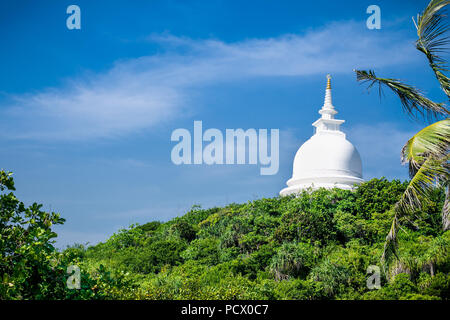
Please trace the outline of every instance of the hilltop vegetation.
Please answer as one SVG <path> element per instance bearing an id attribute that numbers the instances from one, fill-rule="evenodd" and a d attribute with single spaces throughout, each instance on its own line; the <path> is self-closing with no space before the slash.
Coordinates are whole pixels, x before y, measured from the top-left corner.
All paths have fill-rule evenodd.
<path id="1" fill-rule="evenodd" d="M 56 235 L 51 229 L 52 225 L 65 222 L 57 214 L 42 212 L 37 204 L 27 208 L 11 193 L 0 194 L 1 230 L 0 299 L 449 299 L 450 275 L 450 259 L 448 249 L 450 242 L 450 231 L 442 232 L 441 211 L 445 195 L 442 190 L 436 190 L 422 210 L 416 212 L 413 219 L 401 221 L 402 228 L 399 234 L 398 258 L 389 261 L 387 266 L 379 265 L 384 242 L 393 218 L 393 207 L 407 185 L 396 180 L 374 179 L 362 185 L 354 192 L 335 189 L 306 192 L 297 197 L 262 199 L 242 204 L 231 204 L 225 207 L 205 209 L 195 206 L 184 215 L 163 223 L 155 221 L 121 230 L 111 236 L 106 242 L 92 246 L 74 245 L 59 253 L 50 242 Z M 376 264 L 387 271 L 381 275 L 381 290 L 367 289 L 367 267 Z M 81 270 L 81 289 L 67 289 L 67 266 L 77 264 Z M 1 190 L 14 190 L 13 179 L 2 171 Z"/>
<path id="2" fill-rule="evenodd" d="M 122 272 L 123 277 L 133 284 L 132 289 L 122 291 L 123 298 L 156 299 L 448 299 L 450 283 L 450 259 L 448 249 L 450 242 L 450 232 L 442 232 L 441 216 L 444 194 L 438 189 L 422 211 L 416 212 L 416 219 L 402 222 L 402 230 L 399 235 L 399 259 L 390 261 L 382 278 L 380 290 L 369 290 L 366 285 L 368 265 L 379 265 L 384 241 L 393 217 L 393 206 L 406 188 L 407 183 L 375 179 L 360 186 L 355 192 L 340 190 L 320 190 L 294 197 L 263 199 L 241 204 L 231 204 L 222 208 L 201 209 L 197 205 L 184 215 L 164 223 L 154 222 L 121 230 L 104 243 L 87 248 L 80 246 L 70 249 L 77 252 L 79 263 L 91 272 L 99 267 Z"/>

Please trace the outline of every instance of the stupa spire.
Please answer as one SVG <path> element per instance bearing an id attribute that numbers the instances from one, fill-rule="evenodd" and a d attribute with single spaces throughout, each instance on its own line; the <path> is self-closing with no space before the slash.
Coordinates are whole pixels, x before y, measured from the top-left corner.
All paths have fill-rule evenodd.
<path id="1" fill-rule="evenodd" d="M 325 108 L 329 108 L 333 109 L 334 108 L 332 104 L 331 86 L 331 75 L 329 74 L 327 74 L 327 83 L 325 95 L 325 99 L 323 109 Z"/>
<path id="2" fill-rule="evenodd" d="M 324 104 L 319 112 L 322 116 L 323 119 L 334 119 L 334 115 L 338 112 L 334 109 L 334 107 L 332 103 L 331 82 L 331 76 L 329 73 L 327 76 L 327 87 L 326 85 Z"/>
<path id="3" fill-rule="evenodd" d="M 327 76 L 327 83 L 325 93 L 325 97 L 323 107 L 318 111 L 321 116 L 317 121 L 313 123 L 313 126 L 316 127 L 316 133 L 323 133 L 321 132 L 340 134 L 345 134 L 340 131 L 340 126 L 345 120 L 339 120 L 335 119 L 335 115 L 338 113 L 335 109 L 332 103 L 331 84 L 331 76 L 329 73 Z"/>

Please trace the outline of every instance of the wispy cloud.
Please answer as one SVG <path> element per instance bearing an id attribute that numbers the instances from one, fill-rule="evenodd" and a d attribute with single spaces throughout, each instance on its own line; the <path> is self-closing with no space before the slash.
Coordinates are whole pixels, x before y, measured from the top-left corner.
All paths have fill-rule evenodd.
<path id="1" fill-rule="evenodd" d="M 71 80 L 61 87 L 47 89 L 40 92 L 11 97 L 0 106 L 0 124 L 4 129 L 0 137 L 7 138 L 65 140 L 110 137 L 118 136 L 154 127 L 163 122 L 192 112 L 192 88 L 198 89 L 210 84 L 248 77 L 301 76 L 316 74 L 349 72 L 356 67 L 379 67 L 408 62 L 412 59 L 410 41 L 406 41 L 400 33 L 370 33 L 361 22 L 350 21 L 331 24 L 320 29 L 307 31 L 303 34 L 290 34 L 268 39 L 252 39 L 228 44 L 219 40 L 196 40 L 171 36 L 153 36 L 148 39 L 162 46 L 165 53 L 119 62 L 108 72 Z"/>

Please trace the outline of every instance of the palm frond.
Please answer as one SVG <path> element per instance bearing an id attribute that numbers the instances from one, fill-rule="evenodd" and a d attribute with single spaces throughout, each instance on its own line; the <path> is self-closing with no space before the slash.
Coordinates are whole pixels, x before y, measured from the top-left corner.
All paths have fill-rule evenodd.
<path id="1" fill-rule="evenodd" d="M 394 208 L 395 214 L 389 233 L 387 235 L 381 260 L 384 262 L 388 261 L 392 254 L 396 256 L 397 240 L 397 234 L 399 226 L 399 219 L 410 215 L 427 201 L 429 195 L 433 190 L 438 180 L 444 181 L 448 181 L 449 173 L 447 164 L 449 157 L 447 156 L 441 159 L 437 160 L 430 155 L 423 163 L 409 183 L 401 198 L 396 204 Z"/>
<path id="2" fill-rule="evenodd" d="M 449 43 L 449 38 L 447 35 L 449 28 L 444 11 L 444 7 L 450 4 L 450 0 L 432 0 L 423 12 L 417 16 L 417 24 L 413 18 L 417 31 L 418 39 L 416 42 L 416 48 L 425 54 L 428 60 L 430 66 L 439 82 L 442 89 L 450 100 L 450 79 L 443 73 L 448 71 L 446 62 L 443 58 L 439 56 L 446 48 L 445 46 Z"/>
<path id="3" fill-rule="evenodd" d="M 449 116 L 450 112 L 446 108 L 444 104 L 434 102 L 425 97 L 417 88 L 403 83 L 399 79 L 384 78 L 380 78 L 375 75 L 374 71 L 354 70 L 358 81 L 365 83 L 369 82 L 368 89 L 377 84 L 380 95 L 381 95 L 383 86 L 385 86 L 392 90 L 399 98 L 403 108 L 406 113 L 414 118 L 424 117 L 429 120 L 436 118 L 440 115 Z"/>
<path id="4" fill-rule="evenodd" d="M 397 203 L 395 209 L 399 215 L 406 215 L 421 207 L 423 202 L 427 201 L 428 197 L 440 180 L 441 181 L 448 181 L 449 173 L 447 163 L 449 158 L 447 156 L 438 160 L 431 156 L 430 155 L 421 166 L 409 183 L 401 198 Z"/>
<path id="5" fill-rule="evenodd" d="M 395 215 L 391 225 L 390 230 L 386 238 L 382 255 L 381 260 L 384 269 L 385 264 L 390 260 L 392 256 L 394 256 L 398 259 L 396 247 L 397 249 L 397 236 L 398 226 L 399 228 L 397 214 L 396 212 Z M 385 269 L 385 274 L 387 274 Z"/>
<path id="6" fill-rule="evenodd" d="M 448 118 L 434 123 L 428 126 L 417 133 L 404 145 L 401 152 L 403 164 L 409 163 L 409 169 L 410 177 L 412 178 L 420 168 L 420 167 L 427 158 L 427 157 L 432 156 L 436 159 L 446 157 L 449 150 L 450 140 L 450 119 Z"/>

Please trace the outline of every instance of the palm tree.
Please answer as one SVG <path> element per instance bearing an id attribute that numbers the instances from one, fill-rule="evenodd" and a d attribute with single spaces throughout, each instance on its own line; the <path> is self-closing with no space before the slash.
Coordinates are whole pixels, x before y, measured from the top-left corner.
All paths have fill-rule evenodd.
<path id="1" fill-rule="evenodd" d="M 447 104 L 434 102 L 425 97 L 417 88 L 406 84 L 397 79 L 377 77 L 373 71 L 355 70 L 358 81 L 369 83 L 368 89 L 377 84 L 381 96 L 383 87 L 387 87 L 397 95 L 405 112 L 414 118 L 423 118 L 429 122 L 436 121 L 418 132 L 405 144 L 401 151 L 402 164 L 409 164 L 410 182 L 401 198 L 395 205 L 395 213 L 390 230 L 387 235 L 381 260 L 384 264 L 392 254 L 396 257 L 397 239 L 397 233 L 401 219 L 409 217 L 426 202 L 433 188 L 444 188 L 446 194 L 445 203 L 442 210 L 442 222 L 444 231 L 450 229 L 449 200 L 449 160 L 450 126 L 449 110 Z M 448 71 L 446 61 L 439 56 L 444 50 L 450 39 L 447 34 L 449 28 L 444 10 L 450 1 L 438 0 L 431 0 L 423 12 L 413 21 L 417 31 L 418 38 L 415 43 L 417 49 L 425 54 L 429 64 L 446 96 L 450 101 L 450 80 L 444 73 Z"/>

